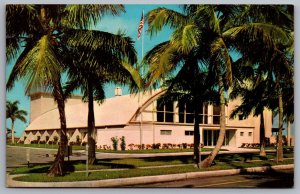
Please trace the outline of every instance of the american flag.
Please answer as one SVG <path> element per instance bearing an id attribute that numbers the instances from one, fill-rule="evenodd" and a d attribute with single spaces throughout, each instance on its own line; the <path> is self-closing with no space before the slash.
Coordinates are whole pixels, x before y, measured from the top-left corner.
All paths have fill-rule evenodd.
<path id="1" fill-rule="evenodd" d="M 142 29 L 144 25 L 144 17 L 143 12 L 141 18 L 138 29 L 138 35 L 137 39 L 139 40 L 140 38 Z"/>

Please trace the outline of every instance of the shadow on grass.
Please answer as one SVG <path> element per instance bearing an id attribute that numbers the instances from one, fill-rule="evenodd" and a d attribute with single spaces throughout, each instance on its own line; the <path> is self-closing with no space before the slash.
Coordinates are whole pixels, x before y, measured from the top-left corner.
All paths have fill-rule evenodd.
<path id="1" fill-rule="evenodd" d="M 114 163 L 113 161 L 123 160 L 121 159 L 97 159 L 94 165 L 93 163 L 93 166 L 102 166 L 108 169 L 113 169 L 124 168 L 133 169 L 137 167 L 135 165 L 127 164 Z M 71 165 L 75 165 L 80 164 L 85 165 L 86 163 L 86 161 L 84 160 L 76 160 L 78 161 L 73 161 L 72 160 Z"/>
<path id="2" fill-rule="evenodd" d="M 142 159 L 146 162 L 151 162 L 160 161 L 168 163 L 169 162 L 178 161 L 178 160 L 183 164 L 190 164 L 192 160 L 192 156 L 159 156 L 159 157 L 143 158 L 139 158 Z"/>

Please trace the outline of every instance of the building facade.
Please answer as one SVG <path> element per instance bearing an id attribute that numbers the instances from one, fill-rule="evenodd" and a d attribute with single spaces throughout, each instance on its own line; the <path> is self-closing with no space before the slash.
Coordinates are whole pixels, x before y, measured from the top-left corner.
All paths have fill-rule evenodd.
<path id="1" fill-rule="evenodd" d="M 132 145 L 138 145 L 167 144 L 171 145 L 188 144 L 193 144 L 194 127 L 193 129 L 194 117 L 192 111 L 192 104 L 177 102 L 178 101 L 163 103 L 161 96 L 165 93 L 161 89 L 144 94 L 126 95 L 122 95 L 118 88 L 115 96 L 106 100 L 103 104 L 94 103 L 95 119 L 95 124 L 97 131 L 97 147 L 102 148 L 109 148 L 112 144 L 111 137 L 120 138 L 124 136 L 126 141 L 127 149 L 132 149 Z M 58 111 L 51 95 L 44 93 L 36 93 L 31 96 L 31 118 L 29 126 L 27 127 L 19 141 L 26 144 L 33 143 L 44 143 L 51 144 L 59 142 L 60 124 Z M 228 119 L 232 110 L 241 102 L 237 99 L 229 102 L 225 109 L 226 113 L 226 133 L 224 146 L 238 147 L 245 143 L 259 143 L 259 134 L 260 118 L 251 116 L 245 119 L 238 115 L 235 119 Z M 67 100 L 65 108 L 68 132 L 67 133 L 69 144 L 83 144 L 87 142 L 87 122 L 88 108 L 87 103 L 82 103 L 81 97 L 77 96 Z M 209 104 L 203 104 L 200 113 L 200 141 L 205 146 L 213 146 L 216 144 L 219 132 L 220 122 L 220 107 Z M 264 115 L 265 119 L 266 137 L 271 137 L 272 121 L 272 113 L 265 110 Z"/>

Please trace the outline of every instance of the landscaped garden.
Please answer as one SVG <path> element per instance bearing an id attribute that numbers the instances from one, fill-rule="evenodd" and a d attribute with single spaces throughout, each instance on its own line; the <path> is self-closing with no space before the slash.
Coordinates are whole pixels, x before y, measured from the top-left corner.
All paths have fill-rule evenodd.
<path id="1" fill-rule="evenodd" d="M 65 176 L 61 177 L 48 177 L 46 174 L 51 164 L 40 165 L 36 165 L 29 167 L 31 168 L 25 167 L 18 168 L 11 172 L 11 174 L 29 174 L 14 179 L 16 180 L 34 182 L 49 182 L 72 181 L 97 180 L 132 177 L 147 176 L 152 175 L 173 174 L 191 172 L 209 171 L 231 169 L 242 169 L 250 167 L 265 166 L 269 166 L 276 165 L 276 154 L 272 152 L 265 157 L 261 157 L 257 153 L 239 154 L 220 154 L 217 158 L 214 165 L 208 168 L 195 168 L 193 165 L 193 160 L 191 156 L 168 156 L 158 157 L 136 158 L 112 159 L 107 159 L 97 160 L 96 164 L 88 166 L 90 176 L 86 177 L 86 166 L 85 161 L 74 161 L 68 162 Z M 284 162 L 278 162 L 278 164 L 294 164 L 294 155 L 292 151 L 291 153 L 284 153 Z"/>

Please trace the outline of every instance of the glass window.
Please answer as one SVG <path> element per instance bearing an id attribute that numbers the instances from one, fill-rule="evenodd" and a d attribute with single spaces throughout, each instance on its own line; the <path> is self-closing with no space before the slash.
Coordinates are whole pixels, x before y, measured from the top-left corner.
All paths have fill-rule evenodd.
<path id="1" fill-rule="evenodd" d="M 194 131 L 185 131 L 185 136 L 193 136 L 194 135 Z"/>
<path id="2" fill-rule="evenodd" d="M 163 135 L 171 135 L 172 134 L 172 130 L 160 130 L 160 134 Z"/>
<path id="3" fill-rule="evenodd" d="M 166 107 L 165 111 L 166 109 L 165 118 L 165 122 L 174 122 L 174 113 L 173 115 L 174 109 L 173 102 L 167 102 L 165 106 Z"/>
<path id="4" fill-rule="evenodd" d="M 248 132 L 248 136 L 252 136 L 252 132 Z"/>
<path id="5" fill-rule="evenodd" d="M 164 105 L 161 99 L 160 99 L 158 100 L 157 101 L 157 121 L 160 122 L 164 122 Z"/>
<path id="6" fill-rule="evenodd" d="M 213 124 L 220 124 L 220 107 L 215 105 L 213 107 Z"/>
<path id="7" fill-rule="evenodd" d="M 244 136 L 244 132 L 240 132 L 240 136 Z"/>
<path id="8" fill-rule="evenodd" d="M 183 103 L 178 103 L 179 115 L 179 123 L 185 123 L 185 118 L 184 120 L 185 116 L 185 104 Z"/>

